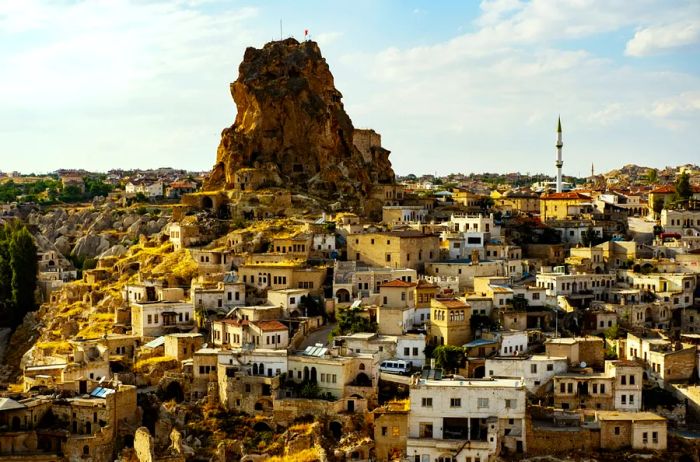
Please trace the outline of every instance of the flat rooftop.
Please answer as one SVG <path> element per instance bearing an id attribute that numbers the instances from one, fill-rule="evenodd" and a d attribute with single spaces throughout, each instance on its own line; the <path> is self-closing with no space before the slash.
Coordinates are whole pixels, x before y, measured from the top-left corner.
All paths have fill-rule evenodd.
<path id="1" fill-rule="evenodd" d="M 523 387 L 524 385 L 523 381 L 518 379 L 463 379 L 459 380 L 451 379 L 436 380 L 432 379 L 419 379 L 418 384 L 419 386 L 440 387 L 473 387 L 496 388 L 516 388 Z"/>

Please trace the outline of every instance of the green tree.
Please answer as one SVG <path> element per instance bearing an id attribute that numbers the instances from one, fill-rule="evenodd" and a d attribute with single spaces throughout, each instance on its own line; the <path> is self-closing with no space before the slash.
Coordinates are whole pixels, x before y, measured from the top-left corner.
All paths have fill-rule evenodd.
<path id="1" fill-rule="evenodd" d="M 647 170 L 647 182 L 650 184 L 654 184 L 658 182 L 658 170 L 654 168 L 651 168 Z"/>
<path id="2" fill-rule="evenodd" d="M 691 187 L 688 173 L 684 171 L 680 176 L 677 181 L 675 185 L 676 194 L 681 201 L 686 202 L 692 197 L 692 189 Z"/>
<path id="3" fill-rule="evenodd" d="M 362 308 L 349 308 L 347 309 L 339 310 L 336 315 L 337 325 L 332 332 L 333 336 L 357 333 L 360 332 L 376 332 L 378 328 L 377 324 L 364 315 Z"/>
<path id="4" fill-rule="evenodd" d="M 35 310 L 35 299 L 34 294 L 37 284 L 37 272 L 38 268 L 37 259 L 37 248 L 34 242 L 34 239 L 25 226 L 13 233 L 9 243 L 10 263 L 12 270 L 12 299 L 15 310 L 23 314 L 27 312 Z"/>
<path id="5" fill-rule="evenodd" d="M 64 202 L 70 202 L 68 203 L 76 202 L 80 202 L 83 198 L 83 194 L 81 190 L 78 186 L 73 185 L 69 185 L 62 190 L 59 196 L 59 199 Z"/>
<path id="6" fill-rule="evenodd" d="M 582 233 L 581 238 L 583 246 L 586 247 L 597 245 L 600 241 L 598 231 L 594 230 L 592 226 L 589 226 L 587 230 Z"/>
<path id="7" fill-rule="evenodd" d="M 9 236 L 5 227 L 0 227 L 0 313 L 3 313 L 3 318 L 7 320 L 7 311 L 11 303 L 12 291 L 11 280 L 12 282 L 12 268 L 10 264 L 9 241 Z"/>
<path id="8" fill-rule="evenodd" d="M 652 207 L 656 217 L 657 216 L 658 216 L 664 208 L 665 202 L 664 204 L 664 199 L 660 197 L 656 197 L 653 202 Z"/>
<path id="9" fill-rule="evenodd" d="M 452 372 L 456 372 L 463 362 L 465 357 L 463 348 L 452 345 L 442 345 L 437 347 L 433 351 L 433 357 L 436 361 L 436 366 L 442 368 L 447 373 Z"/>

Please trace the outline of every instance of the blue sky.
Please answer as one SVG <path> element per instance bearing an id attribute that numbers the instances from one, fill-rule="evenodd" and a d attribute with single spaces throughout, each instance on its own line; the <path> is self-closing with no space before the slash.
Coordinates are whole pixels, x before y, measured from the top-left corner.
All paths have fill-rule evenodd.
<path id="1" fill-rule="evenodd" d="M 564 131 L 564 173 L 586 176 L 593 162 L 599 172 L 633 163 L 660 167 L 700 161 L 700 3 L 696 0 L 532 0 L 505 0 L 437 2 L 364 0 L 349 2 L 305 1 L 232 2 L 200 0 L 160 1 L 0 1 L 0 171 L 46 172 L 60 168 L 106 169 L 169 166 L 207 171 L 213 165 L 221 130 L 233 122 L 236 110 L 228 91 L 246 46 L 259 46 L 279 37 L 282 18 L 284 35 L 301 39 L 308 28 L 330 65 L 347 110 L 356 127 L 370 127 L 381 133 L 397 173 L 499 172 L 553 172 L 556 116 L 561 114 Z"/>

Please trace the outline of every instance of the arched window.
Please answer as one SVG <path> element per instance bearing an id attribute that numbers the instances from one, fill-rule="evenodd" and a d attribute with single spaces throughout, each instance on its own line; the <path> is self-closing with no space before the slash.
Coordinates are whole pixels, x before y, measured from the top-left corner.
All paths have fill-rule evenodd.
<path id="1" fill-rule="evenodd" d="M 253 375 L 258 375 L 258 367 L 257 363 L 253 363 Z"/>
<path id="2" fill-rule="evenodd" d="M 359 368 L 359 370 L 364 371 L 365 369 L 365 365 L 364 363 L 360 363 Z"/>
<path id="3" fill-rule="evenodd" d="M 259 366 L 259 374 L 261 375 L 265 375 L 265 368 L 264 363 L 260 363 Z"/>

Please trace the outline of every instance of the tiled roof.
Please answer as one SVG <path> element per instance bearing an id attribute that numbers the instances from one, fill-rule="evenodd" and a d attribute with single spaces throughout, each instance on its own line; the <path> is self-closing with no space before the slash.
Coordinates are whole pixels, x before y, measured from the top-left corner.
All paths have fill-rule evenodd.
<path id="1" fill-rule="evenodd" d="M 541 199 L 548 200 L 591 200 L 590 196 L 577 192 L 563 192 L 561 193 L 557 193 L 545 194 L 541 196 Z"/>
<path id="2" fill-rule="evenodd" d="M 406 288 L 413 287 L 417 284 L 407 282 L 397 279 L 396 279 L 389 282 L 381 284 L 380 287 L 401 288 Z"/>
<path id="3" fill-rule="evenodd" d="M 251 323 L 258 327 L 263 331 L 274 331 L 287 330 L 286 326 L 280 322 L 276 320 L 272 320 L 270 321 L 255 321 Z"/>

